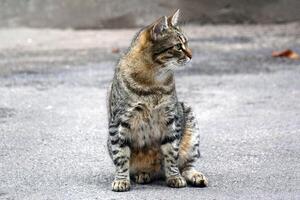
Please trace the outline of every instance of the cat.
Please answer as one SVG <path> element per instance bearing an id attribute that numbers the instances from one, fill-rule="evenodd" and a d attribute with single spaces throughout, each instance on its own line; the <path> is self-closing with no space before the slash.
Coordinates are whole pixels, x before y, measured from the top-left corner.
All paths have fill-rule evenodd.
<path id="1" fill-rule="evenodd" d="M 108 98 L 108 121 L 109 133 L 107 142 L 108 150 L 116 169 L 115 178 L 112 184 L 112 191 L 130 191 L 130 177 L 137 183 L 146 184 L 158 177 L 164 177 L 168 186 L 176 188 L 186 187 L 187 183 L 193 186 L 204 187 L 208 184 L 206 177 L 194 168 L 194 163 L 199 157 L 199 131 L 194 117 L 191 108 L 177 99 L 173 69 L 183 67 L 192 57 L 192 53 L 188 46 L 188 41 L 186 37 L 178 26 L 179 10 L 169 17 L 163 16 L 150 25 L 142 29 L 133 40 L 128 52 L 120 59 L 115 71 Z"/>

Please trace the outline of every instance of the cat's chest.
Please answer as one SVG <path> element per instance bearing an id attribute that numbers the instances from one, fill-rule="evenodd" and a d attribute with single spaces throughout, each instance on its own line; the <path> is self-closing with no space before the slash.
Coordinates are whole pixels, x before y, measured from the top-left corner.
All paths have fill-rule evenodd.
<path id="1" fill-rule="evenodd" d="M 166 122 L 168 117 L 165 106 L 149 106 L 143 105 L 138 110 L 134 112 L 130 120 L 131 128 L 131 137 L 132 145 L 135 147 L 141 148 L 149 146 L 154 146 L 159 145 L 161 140 L 167 132 Z"/>

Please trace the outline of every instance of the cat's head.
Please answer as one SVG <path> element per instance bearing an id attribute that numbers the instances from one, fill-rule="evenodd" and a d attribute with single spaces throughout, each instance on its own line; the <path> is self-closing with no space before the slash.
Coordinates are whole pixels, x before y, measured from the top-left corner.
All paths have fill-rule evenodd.
<path id="1" fill-rule="evenodd" d="M 177 10 L 174 14 L 168 17 L 164 16 L 159 19 L 147 28 L 150 33 L 150 38 L 152 42 L 151 48 L 153 61 L 163 66 L 174 65 L 183 65 L 187 63 L 192 57 L 192 53 L 188 45 L 188 41 L 186 37 L 178 26 L 179 10 Z"/>
<path id="2" fill-rule="evenodd" d="M 179 10 L 177 10 L 174 14 L 168 17 L 164 16 L 160 18 L 150 25 L 145 28 L 139 33 L 134 41 L 133 46 L 133 51 L 135 55 L 139 55 L 143 54 L 143 58 L 147 60 L 153 66 L 157 66 L 161 68 L 165 68 L 177 66 L 186 64 L 192 57 L 192 53 L 188 46 L 188 41 L 186 37 L 178 26 Z"/>

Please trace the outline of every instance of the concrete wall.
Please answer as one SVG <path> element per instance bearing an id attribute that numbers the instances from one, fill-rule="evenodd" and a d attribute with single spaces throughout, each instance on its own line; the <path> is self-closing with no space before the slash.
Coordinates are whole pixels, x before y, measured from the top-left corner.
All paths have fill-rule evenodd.
<path id="1" fill-rule="evenodd" d="M 300 0 L 0 0 L 0 27 L 17 27 L 21 26 L 30 27 L 72 28 L 80 29 L 103 28 L 125 28 L 130 27 L 143 26 L 151 22 L 156 18 L 160 16 L 169 14 L 178 7 L 182 10 L 184 21 L 198 23 L 280 23 L 300 20 Z"/>

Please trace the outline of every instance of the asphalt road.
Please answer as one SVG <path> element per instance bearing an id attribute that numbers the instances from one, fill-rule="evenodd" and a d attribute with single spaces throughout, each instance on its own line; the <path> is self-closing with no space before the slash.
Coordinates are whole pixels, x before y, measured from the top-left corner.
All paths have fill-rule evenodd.
<path id="1" fill-rule="evenodd" d="M 16 29 L 0 30 L 0 199 L 161 199 L 300 199 L 300 61 L 271 57 L 271 51 L 290 48 L 300 53 L 300 23 L 287 25 L 241 26 L 205 26 L 201 27 L 189 26 L 185 28 L 190 40 L 194 55 L 192 63 L 183 70 L 176 72 L 177 90 L 180 99 L 189 103 L 194 109 L 200 124 L 202 157 L 197 164 L 197 168 L 207 175 L 209 182 L 209 188 L 194 188 L 190 187 L 179 189 L 168 188 L 163 181 L 157 181 L 147 185 L 138 185 L 133 183 L 131 191 L 126 193 L 115 193 L 110 190 L 114 169 L 106 149 L 106 139 L 107 135 L 105 101 L 107 86 L 112 78 L 113 68 L 119 56 L 124 52 L 136 30 L 74 31 Z"/>

